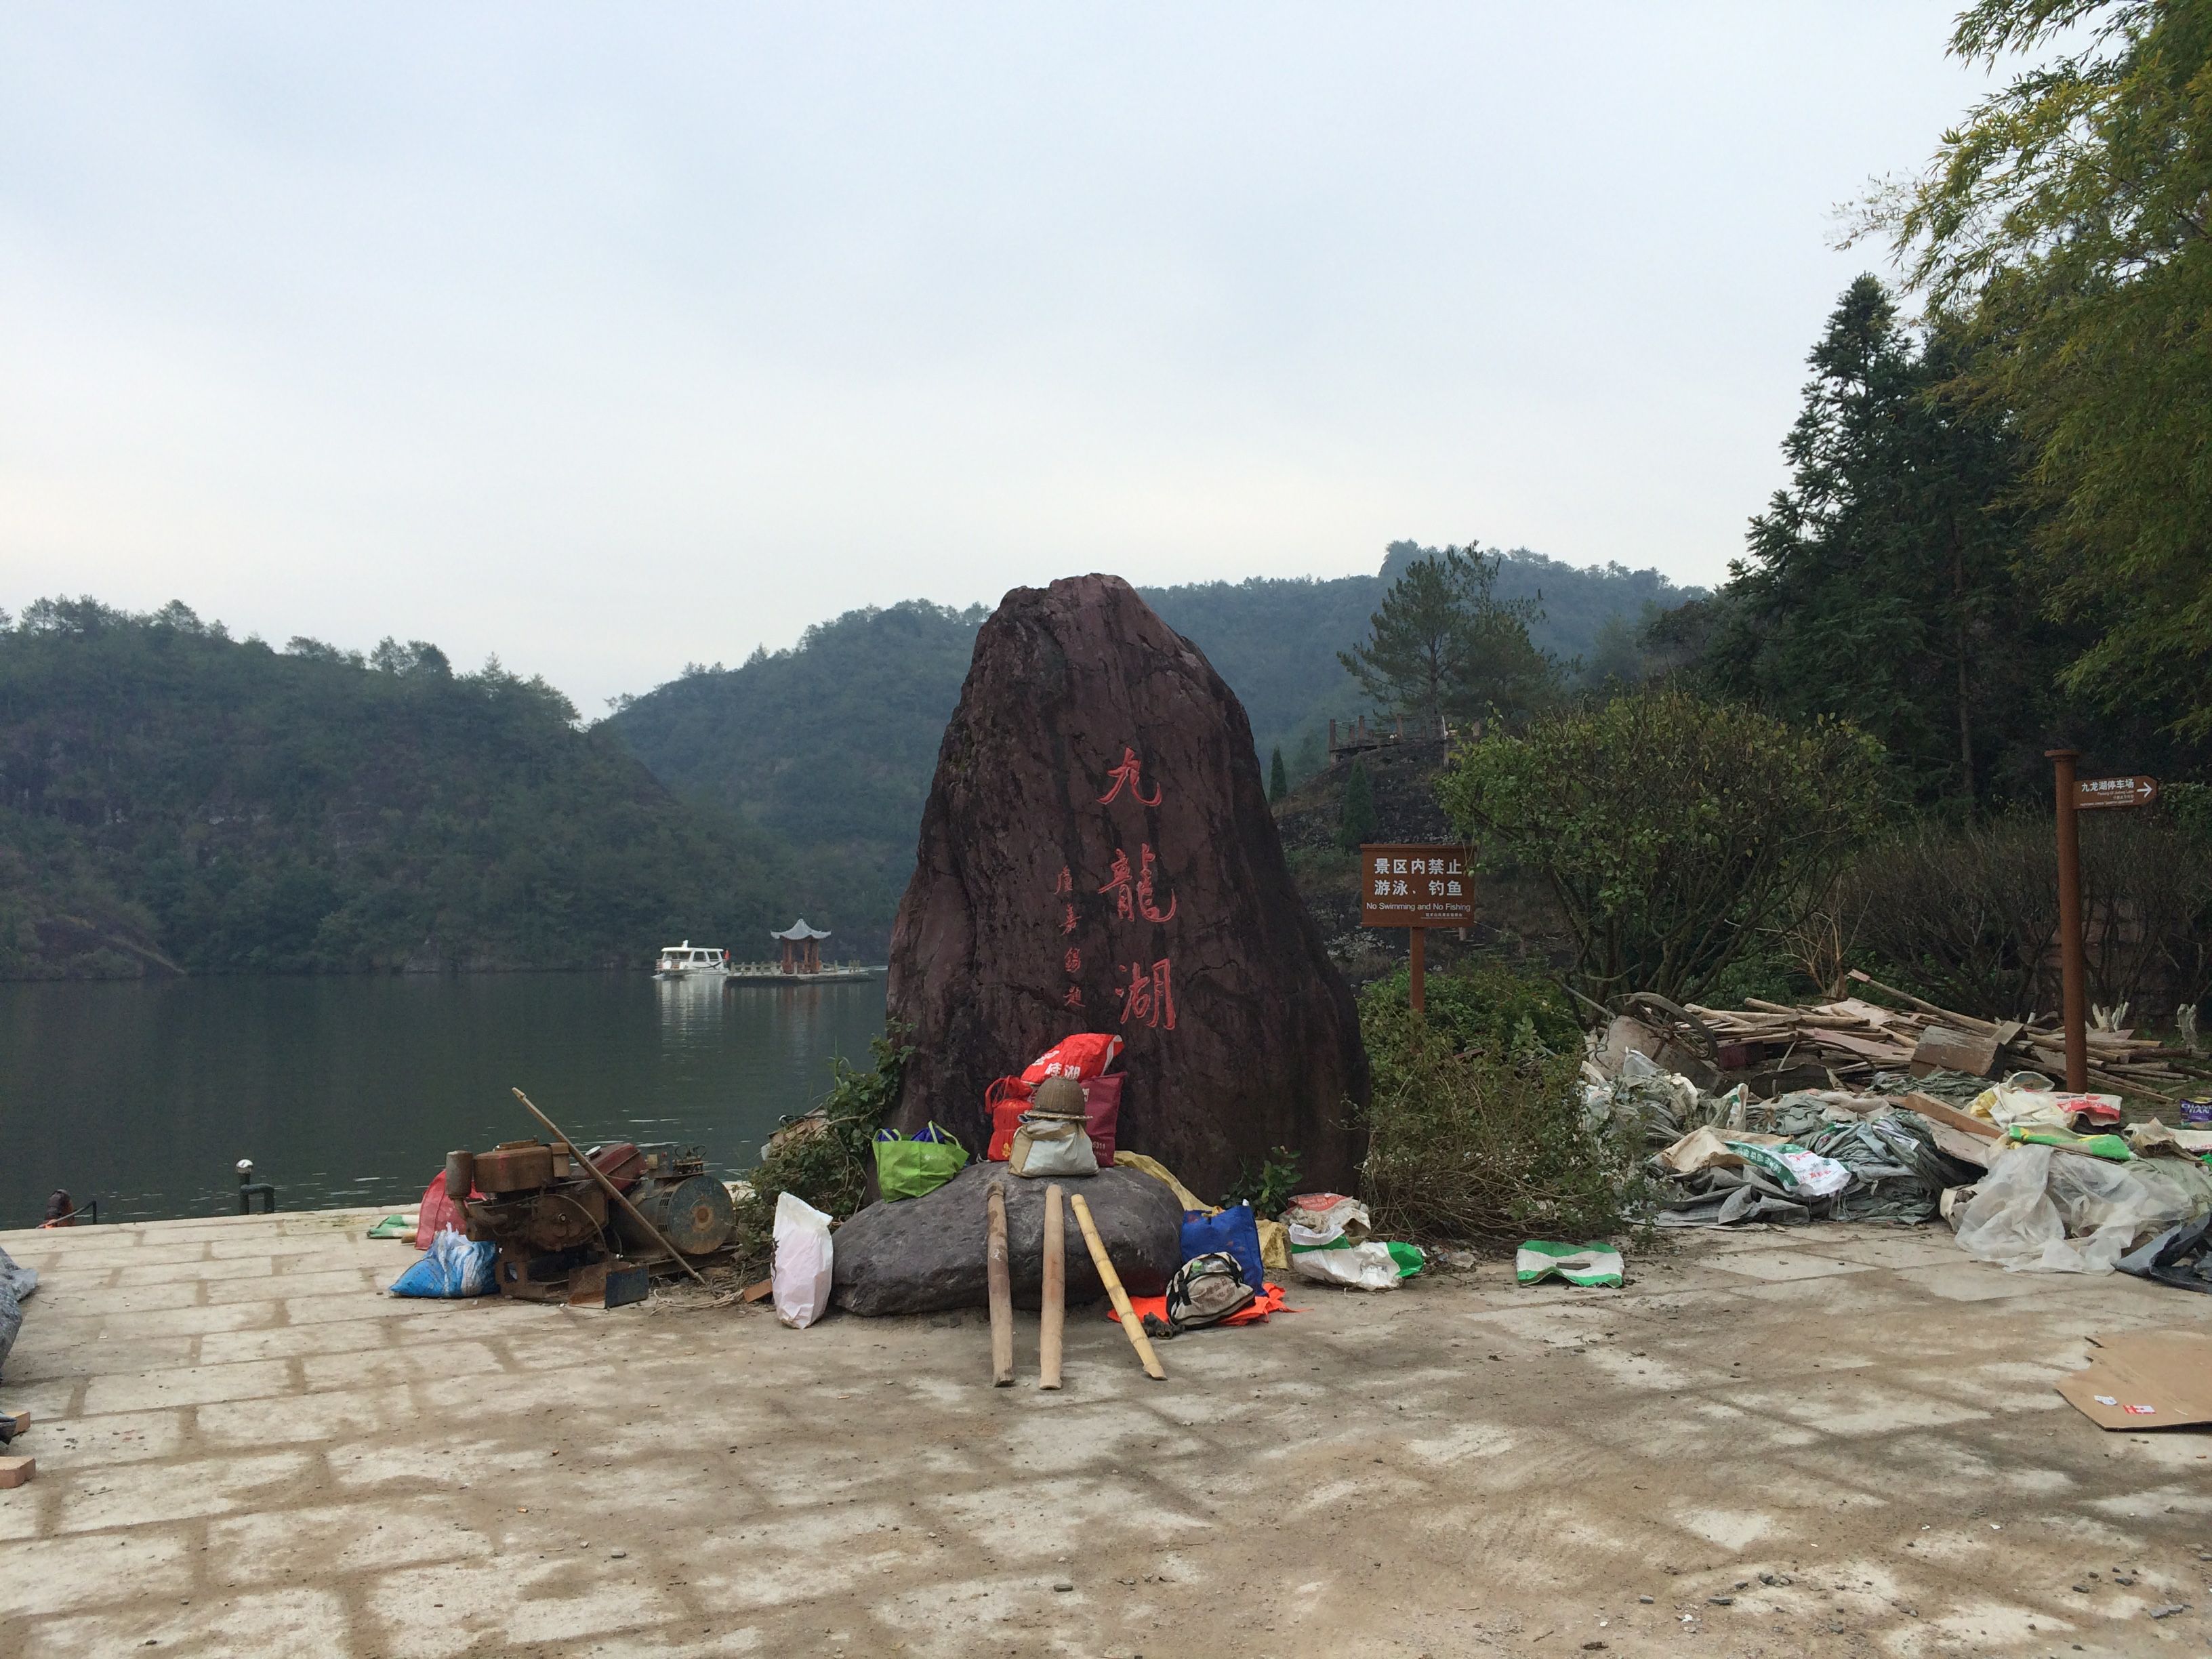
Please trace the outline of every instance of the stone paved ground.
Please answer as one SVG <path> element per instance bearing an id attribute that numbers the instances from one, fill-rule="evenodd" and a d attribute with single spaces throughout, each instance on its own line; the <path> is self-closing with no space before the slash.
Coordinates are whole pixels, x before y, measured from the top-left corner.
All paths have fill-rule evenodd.
<path id="1" fill-rule="evenodd" d="M 1963 1259 L 1947 1236 L 1859 1227 L 1700 1238 L 1636 1267 L 1624 1292 L 1514 1289 L 1499 1264 L 1382 1297 L 1301 1289 L 1302 1316 L 1165 1344 L 1168 1383 L 1145 1382 L 1115 1328 L 1091 1316 L 1071 1322 L 1066 1392 L 1040 1395 L 1025 1324 L 1021 1388 L 991 1390 L 981 1318 L 828 1322 L 792 1334 L 759 1310 L 551 1310 L 510 1303 L 399 1303 L 376 1293 L 413 1252 L 362 1238 L 365 1212 L 0 1234 L 0 1245 L 46 1275 L 0 1395 L 32 1408 L 38 1480 L 0 1496 L 0 1655 L 809 1654 L 1222 1656 L 2178 1654 L 2205 1651 L 2212 1622 L 2212 1434 L 2106 1435 L 2051 1392 L 2091 1332 L 2212 1321 L 2212 1300 L 2123 1280 L 2011 1276 Z"/>

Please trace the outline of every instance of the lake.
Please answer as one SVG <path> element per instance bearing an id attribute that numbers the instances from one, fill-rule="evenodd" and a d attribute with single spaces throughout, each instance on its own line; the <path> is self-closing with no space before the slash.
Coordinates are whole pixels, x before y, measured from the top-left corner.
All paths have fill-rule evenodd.
<path id="1" fill-rule="evenodd" d="M 713 1171 L 728 1176 L 752 1165 L 768 1133 L 827 1092 L 833 1054 L 869 1065 L 869 1040 L 882 1031 L 886 994 L 882 979 L 840 985 L 723 987 L 719 981 L 660 981 L 642 975 L 519 974 L 487 975 L 203 979 L 0 985 L 0 1228 L 35 1224 L 56 1187 L 99 1206 L 102 1221 L 236 1212 L 236 1159 L 250 1157 L 285 1211 L 347 1205 L 413 1206 L 450 1149 L 479 1150 L 542 1133 L 508 1091 L 518 1085 L 581 1145 L 622 1139 L 699 1144 Z"/>

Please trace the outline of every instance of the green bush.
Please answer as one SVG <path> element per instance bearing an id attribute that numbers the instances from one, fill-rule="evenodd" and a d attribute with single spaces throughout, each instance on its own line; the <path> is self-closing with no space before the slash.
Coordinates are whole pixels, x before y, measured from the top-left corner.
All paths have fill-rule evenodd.
<path id="1" fill-rule="evenodd" d="M 873 1166 L 872 1139 L 896 1102 L 904 1061 L 914 1050 L 904 1042 L 905 1029 L 895 1025 L 870 1042 L 875 1065 L 863 1071 L 840 1055 L 832 1060 L 833 1085 L 823 1102 L 806 1115 L 787 1125 L 772 1139 L 761 1164 L 744 1176 L 750 1193 L 738 1203 L 732 1241 L 740 1273 L 750 1283 L 766 1274 L 770 1264 L 774 1214 L 777 1200 L 786 1191 L 842 1221 L 862 1206 Z"/>
<path id="2" fill-rule="evenodd" d="M 1362 1030 L 1374 1077 L 1363 1187 L 1378 1234 L 1413 1239 L 1466 1238 L 1505 1241 L 1534 1236 L 1583 1238 L 1615 1231 L 1638 1199 L 1639 1146 L 1606 1121 L 1586 1122 L 1578 1085 L 1582 1032 L 1559 991 L 1487 966 L 1428 981 L 1425 1013 L 1415 1016 L 1406 1005 L 1404 976 L 1370 987 L 1361 997 Z"/>
<path id="3" fill-rule="evenodd" d="M 1240 1163 L 1239 1177 L 1220 1200 L 1224 1207 L 1249 1202 L 1258 1217 L 1271 1218 L 1279 1216 L 1298 1190 L 1302 1156 L 1288 1147 L 1276 1146 L 1270 1152 L 1256 1172 L 1247 1163 Z"/>
<path id="4" fill-rule="evenodd" d="M 1522 738 L 1496 738 L 1471 745 L 1438 786 L 1439 798 L 1462 832 L 1478 843 L 1485 868 L 1510 861 L 1543 874 L 1576 939 L 1575 981 L 1595 1000 L 1647 990 L 1681 1001 L 1696 999 L 1730 963 L 1760 938 L 1790 931 L 1823 896 L 1875 818 L 1881 761 L 1879 744 L 1849 726 L 1826 720 L 1799 728 L 1747 709 L 1705 702 L 1683 691 L 1660 691 L 1539 720 Z"/>

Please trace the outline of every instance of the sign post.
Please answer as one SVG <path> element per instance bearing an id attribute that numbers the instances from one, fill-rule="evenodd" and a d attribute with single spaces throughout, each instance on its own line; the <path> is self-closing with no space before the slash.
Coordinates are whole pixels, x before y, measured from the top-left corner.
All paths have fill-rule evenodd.
<path id="1" fill-rule="evenodd" d="M 2158 781 L 2144 775 L 2084 780 L 2076 779 L 2077 750 L 2057 749 L 2045 753 L 2054 762 L 2062 966 L 2063 1009 L 2067 1089 L 2078 1094 L 2088 1087 L 2086 1034 L 2086 953 L 2077 819 L 2079 811 L 2136 807 L 2150 805 L 2159 795 Z"/>
<path id="2" fill-rule="evenodd" d="M 1474 925 L 1474 849 L 1462 845 L 1388 844 L 1363 846 L 1361 852 L 1362 925 L 1370 927 L 1407 927 L 1409 931 L 1409 1006 L 1415 1012 L 1425 1010 L 1425 933 L 1429 927 L 1465 927 Z"/>

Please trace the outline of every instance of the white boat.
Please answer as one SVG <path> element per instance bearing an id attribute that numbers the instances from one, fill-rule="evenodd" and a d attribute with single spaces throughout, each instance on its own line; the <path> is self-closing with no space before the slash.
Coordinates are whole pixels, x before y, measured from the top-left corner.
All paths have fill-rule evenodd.
<path id="1" fill-rule="evenodd" d="M 696 975 L 722 975 L 729 968 L 728 952 L 718 947 L 696 947 L 687 939 L 678 945 L 661 947 L 655 969 L 655 977 L 676 979 Z"/>

